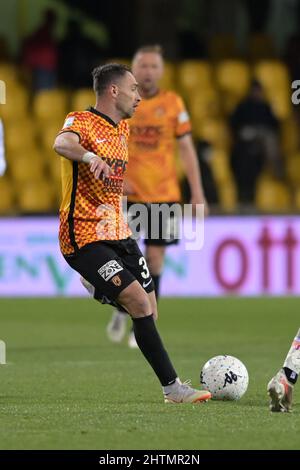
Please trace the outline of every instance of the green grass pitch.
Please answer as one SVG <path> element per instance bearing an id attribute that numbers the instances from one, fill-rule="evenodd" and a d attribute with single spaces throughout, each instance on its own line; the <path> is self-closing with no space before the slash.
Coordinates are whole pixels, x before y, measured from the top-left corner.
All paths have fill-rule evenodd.
<path id="1" fill-rule="evenodd" d="M 115 345 L 106 340 L 105 329 L 111 310 L 89 299 L 0 299 L 0 338 L 7 344 L 7 365 L 0 366 L 0 449 L 207 449 L 299 449 L 300 405 L 300 384 L 295 387 L 294 412 L 289 414 L 273 414 L 269 412 L 265 385 L 281 365 L 299 325 L 300 300 L 296 298 L 266 298 L 254 299 L 221 298 L 217 299 L 161 299 L 159 329 L 182 381 L 191 377 L 194 386 L 198 385 L 200 368 L 210 357 L 220 354 L 235 355 L 245 363 L 249 371 L 250 383 L 246 394 L 239 402 L 217 402 L 195 405 L 172 405 L 163 403 L 160 385 L 139 350 L 130 350 L 125 343 Z"/>

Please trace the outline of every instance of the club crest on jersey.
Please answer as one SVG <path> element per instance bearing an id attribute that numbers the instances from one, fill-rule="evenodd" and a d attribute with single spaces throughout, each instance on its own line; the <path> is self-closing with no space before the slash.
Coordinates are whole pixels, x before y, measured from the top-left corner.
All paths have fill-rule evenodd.
<path id="1" fill-rule="evenodd" d="M 120 277 L 119 275 L 115 275 L 111 280 L 114 284 L 114 285 L 118 287 L 121 286 L 122 282 Z"/>
<path id="2" fill-rule="evenodd" d="M 123 270 L 123 267 L 115 260 L 110 260 L 101 267 L 98 270 L 98 272 L 102 278 L 106 281 L 108 281 L 117 273 Z"/>
<path id="3" fill-rule="evenodd" d="M 74 122 L 75 118 L 74 116 L 72 117 L 70 117 L 66 119 L 64 123 L 63 128 L 66 128 L 72 126 Z"/>

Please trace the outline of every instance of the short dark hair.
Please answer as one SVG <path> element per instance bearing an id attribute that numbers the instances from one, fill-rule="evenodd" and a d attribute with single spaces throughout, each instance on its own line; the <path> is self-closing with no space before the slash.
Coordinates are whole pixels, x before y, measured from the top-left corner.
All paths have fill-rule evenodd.
<path id="1" fill-rule="evenodd" d="M 155 53 L 159 55 L 163 58 L 163 49 L 161 45 L 157 44 L 152 44 L 154 45 L 145 45 L 138 48 L 134 54 L 133 59 L 134 60 L 138 54 L 143 53 Z"/>
<path id="2" fill-rule="evenodd" d="M 127 65 L 115 63 L 111 63 L 96 67 L 92 72 L 93 80 L 93 86 L 94 90 L 97 95 L 102 95 L 109 85 L 113 83 L 114 81 L 119 79 L 123 77 L 127 72 L 131 72 L 131 69 Z"/>

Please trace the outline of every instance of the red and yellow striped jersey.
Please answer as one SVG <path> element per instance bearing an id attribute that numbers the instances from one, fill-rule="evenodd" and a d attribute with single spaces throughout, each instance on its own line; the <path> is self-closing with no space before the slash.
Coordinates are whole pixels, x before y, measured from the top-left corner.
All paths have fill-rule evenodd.
<path id="1" fill-rule="evenodd" d="M 182 99 L 175 93 L 171 91 L 160 91 L 156 96 L 142 100 L 130 121 L 129 160 L 126 176 L 134 188 L 135 194 L 128 196 L 129 201 L 152 202 L 175 202 L 180 200 L 180 191 L 176 168 L 176 139 L 191 132 L 191 124 Z"/>
<path id="2" fill-rule="evenodd" d="M 123 218 L 122 207 L 123 177 L 128 160 L 128 145 L 129 127 L 127 121 L 122 121 L 117 125 L 108 117 L 91 107 L 88 111 L 69 113 L 60 132 L 75 132 L 79 137 L 80 143 L 87 151 L 91 151 L 103 158 L 113 169 L 113 175 L 103 180 L 96 179 L 90 169 L 88 164 L 81 162 L 75 162 L 62 157 L 62 202 L 60 208 L 60 228 L 59 235 L 61 251 L 65 254 L 71 254 L 86 244 L 100 240 L 117 240 L 127 238 L 131 233 Z"/>

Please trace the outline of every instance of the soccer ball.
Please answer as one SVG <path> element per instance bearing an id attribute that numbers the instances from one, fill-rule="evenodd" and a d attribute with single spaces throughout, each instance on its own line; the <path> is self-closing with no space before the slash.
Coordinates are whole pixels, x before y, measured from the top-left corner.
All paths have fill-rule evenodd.
<path id="1" fill-rule="evenodd" d="M 232 356 L 226 355 L 219 355 L 208 360 L 202 369 L 200 376 L 200 381 L 206 390 L 210 391 L 213 399 L 220 400 L 239 400 L 245 393 L 248 387 L 249 378 L 247 370 L 244 364 L 238 359 Z"/>

